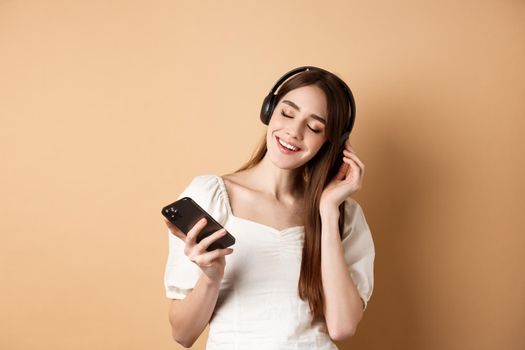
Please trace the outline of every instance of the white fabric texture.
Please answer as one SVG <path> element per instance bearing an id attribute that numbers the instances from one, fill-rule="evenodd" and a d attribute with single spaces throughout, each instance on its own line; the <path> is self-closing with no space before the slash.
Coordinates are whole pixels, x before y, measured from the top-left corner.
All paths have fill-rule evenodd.
<path id="1" fill-rule="evenodd" d="M 324 322 L 319 321 L 311 325 L 312 316 L 307 302 L 300 299 L 298 293 L 298 285 L 301 263 L 304 226 L 291 227 L 281 230 L 233 215 L 223 179 L 216 175 L 201 175 L 194 178 L 177 199 L 187 196 L 193 199 L 236 238 L 233 253 L 226 256 L 226 266 L 216 306 L 211 318 L 206 350 L 239 349 L 306 349 L 333 350 L 337 348 L 330 338 Z M 342 242 L 346 261 L 353 281 L 366 308 L 372 294 L 374 282 L 373 269 L 375 251 L 373 239 L 360 205 L 351 198 L 347 198 L 345 206 L 345 223 Z M 200 268 L 189 260 L 183 251 L 184 242 L 168 231 L 169 250 L 164 279 L 166 297 L 170 299 L 183 299 L 194 287 L 201 273 Z"/>

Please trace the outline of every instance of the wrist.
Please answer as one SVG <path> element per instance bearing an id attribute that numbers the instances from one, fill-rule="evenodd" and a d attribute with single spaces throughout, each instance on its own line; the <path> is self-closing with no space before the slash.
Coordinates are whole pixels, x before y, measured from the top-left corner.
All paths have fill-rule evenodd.
<path id="1" fill-rule="evenodd" d="M 203 272 L 201 277 L 206 287 L 210 288 L 214 288 L 219 289 L 221 284 L 222 278 L 218 279 L 213 279 L 204 273 Z"/>
<path id="2" fill-rule="evenodd" d="M 320 207 L 320 213 L 321 221 L 324 222 L 336 220 L 340 219 L 339 218 L 339 208 L 335 206 L 326 206 L 326 205 Z"/>

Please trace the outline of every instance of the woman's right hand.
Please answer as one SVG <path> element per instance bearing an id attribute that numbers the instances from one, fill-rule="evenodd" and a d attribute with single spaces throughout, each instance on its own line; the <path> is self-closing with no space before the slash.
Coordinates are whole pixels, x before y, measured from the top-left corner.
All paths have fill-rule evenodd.
<path id="1" fill-rule="evenodd" d="M 226 231 L 224 228 L 215 232 L 202 240 L 198 243 L 195 242 L 202 229 L 206 226 L 206 220 L 204 217 L 196 223 L 186 235 L 173 224 L 164 217 L 164 220 L 170 231 L 173 234 L 185 242 L 184 253 L 193 262 L 200 267 L 204 274 L 214 283 L 220 283 L 224 275 L 225 263 L 225 255 L 231 254 L 234 250 L 230 248 L 218 249 L 209 252 L 205 249 L 216 240 L 225 235 Z"/>

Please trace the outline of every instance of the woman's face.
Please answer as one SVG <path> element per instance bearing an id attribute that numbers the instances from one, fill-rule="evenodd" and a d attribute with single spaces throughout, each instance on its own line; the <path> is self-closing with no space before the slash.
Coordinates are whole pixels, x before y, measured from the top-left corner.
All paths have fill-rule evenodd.
<path id="1" fill-rule="evenodd" d="M 326 140 L 325 127 L 327 116 L 327 106 L 325 94 L 320 88 L 314 85 L 308 85 L 290 91 L 283 97 L 274 110 L 268 126 L 266 138 L 268 154 L 273 163 L 281 169 L 294 169 L 303 165 L 313 158 Z"/>

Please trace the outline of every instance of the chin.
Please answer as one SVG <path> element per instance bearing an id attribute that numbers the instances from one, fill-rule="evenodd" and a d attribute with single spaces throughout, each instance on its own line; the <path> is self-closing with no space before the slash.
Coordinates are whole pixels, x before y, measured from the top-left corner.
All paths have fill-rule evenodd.
<path id="1" fill-rule="evenodd" d="M 274 165 L 283 170 L 293 170 L 297 169 L 302 165 L 293 164 L 295 165 L 284 164 L 280 164 L 273 162 Z"/>

